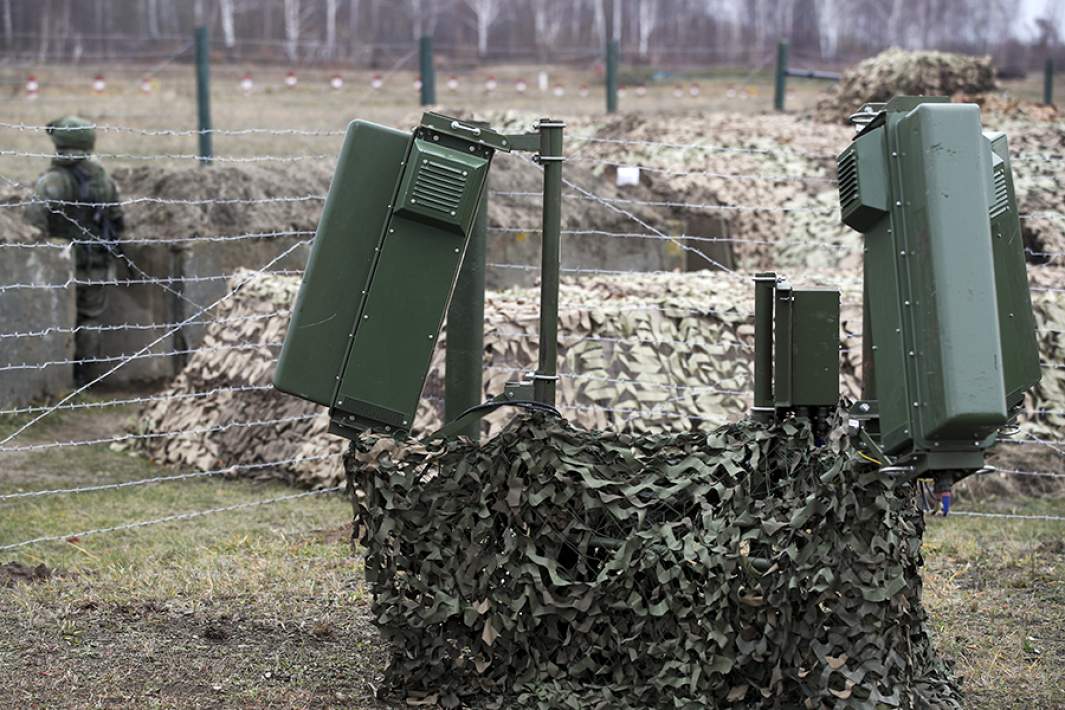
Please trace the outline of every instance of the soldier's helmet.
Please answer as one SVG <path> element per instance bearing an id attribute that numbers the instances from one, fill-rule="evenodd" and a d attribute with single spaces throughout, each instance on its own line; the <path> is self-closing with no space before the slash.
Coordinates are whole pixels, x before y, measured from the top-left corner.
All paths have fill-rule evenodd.
<path id="1" fill-rule="evenodd" d="M 46 128 L 48 134 L 55 145 L 57 153 L 62 157 L 77 160 L 90 156 L 93 150 L 95 142 L 95 129 L 94 124 L 85 119 L 72 115 L 59 118 L 49 123 Z"/>

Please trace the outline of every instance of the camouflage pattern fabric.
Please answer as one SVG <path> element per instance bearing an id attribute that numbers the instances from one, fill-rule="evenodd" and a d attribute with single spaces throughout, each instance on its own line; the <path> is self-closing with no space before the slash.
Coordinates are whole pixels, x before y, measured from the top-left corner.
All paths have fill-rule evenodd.
<path id="1" fill-rule="evenodd" d="M 407 446 L 390 455 L 375 436 L 355 443 L 345 462 L 376 624 L 392 649 L 384 692 L 408 703 L 452 707 L 488 698 L 494 706 L 558 708 L 960 708 L 958 689 L 951 672 L 933 651 L 921 598 L 920 551 L 923 523 L 911 485 L 884 477 L 856 458 L 837 427 L 829 446 L 814 449 L 810 430 L 795 420 L 768 428 L 746 420 L 703 433 L 632 436 L 580 430 L 563 421 L 533 414 L 522 416 L 482 446 L 459 442 Z"/>
<path id="2" fill-rule="evenodd" d="M 119 247 L 118 240 L 124 230 L 124 219 L 117 188 L 101 164 L 90 157 L 95 141 L 93 124 L 71 115 L 49 123 L 48 132 L 58 151 L 49 170 L 38 178 L 34 194 L 35 202 L 27 207 L 26 218 L 50 237 L 80 242 L 74 245 L 76 277 L 81 281 L 102 281 L 115 279 L 114 254 Z M 78 326 L 97 326 L 108 305 L 108 285 L 78 285 L 76 298 Z M 75 334 L 75 352 L 78 359 L 96 358 L 100 355 L 100 331 L 82 328 Z M 85 378 L 85 365 L 75 364 L 75 377 L 79 382 Z M 99 240 L 99 243 L 83 243 L 88 240 Z M 86 203 L 113 203 L 97 205 Z"/>

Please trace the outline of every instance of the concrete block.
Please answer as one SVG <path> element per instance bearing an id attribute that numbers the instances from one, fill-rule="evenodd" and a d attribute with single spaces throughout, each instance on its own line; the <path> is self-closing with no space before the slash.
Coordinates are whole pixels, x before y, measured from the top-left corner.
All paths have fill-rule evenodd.
<path id="1" fill-rule="evenodd" d="M 76 325 L 76 294 L 73 286 L 66 289 L 18 289 L 0 293 L 0 334 L 35 332 L 53 328 L 64 331 L 29 337 L 0 337 L 0 366 L 27 363 L 38 364 L 67 361 L 74 357 L 74 335 L 70 332 Z M 75 275 L 71 249 L 24 248 L 8 247 L 0 261 L 0 284 L 27 283 L 53 284 L 66 282 Z M 66 364 L 49 366 L 41 369 L 0 371 L 0 408 L 16 407 L 28 403 L 54 400 L 73 388 L 73 366 Z"/>

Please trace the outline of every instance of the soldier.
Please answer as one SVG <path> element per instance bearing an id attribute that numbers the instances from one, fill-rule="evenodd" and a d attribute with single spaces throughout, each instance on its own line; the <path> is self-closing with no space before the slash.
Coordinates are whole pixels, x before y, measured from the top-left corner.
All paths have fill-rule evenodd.
<path id="1" fill-rule="evenodd" d="M 35 202 L 28 207 L 27 220 L 46 231 L 48 237 L 73 240 L 77 280 L 82 281 L 106 281 L 115 279 L 115 260 L 120 252 L 119 240 L 124 229 L 123 215 L 115 184 L 101 164 L 92 158 L 95 139 L 94 127 L 90 122 L 75 116 L 67 116 L 48 123 L 47 131 L 57 150 L 48 171 L 38 178 L 35 189 Z M 99 357 L 100 332 L 97 327 L 108 306 L 108 286 L 100 284 L 80 285 L 76 286 L 77 321 L 78 329 L 75 335 L 75 359 L 79 361 Z M 75 382 L 79 386 L 87 382 L 87 363 L 76 363 L 74 369 Z"/>

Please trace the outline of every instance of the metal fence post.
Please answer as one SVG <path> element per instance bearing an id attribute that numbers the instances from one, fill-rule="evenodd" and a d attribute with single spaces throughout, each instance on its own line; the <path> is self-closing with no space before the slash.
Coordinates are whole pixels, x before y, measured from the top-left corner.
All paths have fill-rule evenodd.
<path id="1" fill-rule="evenodd" d="M 544 118 L 537 123 L 540 136 L 540 150 L 538 158 L 543 167 L 543 191 L 541 293 L 539 336 L 539 365 L 534 377 L 534 400 L 554 406 L 556 401 L 557 379 L 559 287 L 560 273 L 563 140 L 564 122 Z"/>
<path id="2" fill-rule="evenodd" d="M 419 41 L 419 59 L 421 87 L 420 92 L 420 101 L 423 106 L 436 104 L 435 71 L 433 60 L 433 54 L 432 37 L 427 35 L 421 37 Z"/>
<path id="3" fill-rule="evenodd" d="M 616 113 L 618 109 L 618 68 L 619 46 L 618 40 L 611 40 L 607 43 L 605 84 L 606 94 L 606 109 L 608 113 Z"/>
<path id="4" fill-rule="evenodd" d="M 1048 57 L 1045 64 L 1044 83 L 1044 96 L 1043 103 L 1048 106 L 1053 105 L 1054 64 L 1053 57 Z"/>
<path id="5" fill-rule="evenodd" d="M 195 29 L 196 84 L 197 92 L 198 128 L 198 136 L 199 158 L 201 165 L 210 165 L 213 154 L 211 127 L 208 30 L 206 26 L 202 26 Z"/>
<path id="6" fill-rule="evenodd" d="M 444 422 L 452 422 L 470 408 L 483 402 L 484 307 L 488 188 L 486 184 L 463 260 L 447 315 L 445 369 Z M 479 418 L 458 432 L 476 441 L 480 438 L 481 423 Z"/>
<path id="7" fill-rule="evenodd" d="M 774 107 L 776 111 L 783 112 L 785 108 L 786 80 L 788 68 L 789 54 L 789 43 L 783 40 L 778 43 L 777 59 L 774 86 Z"/>

